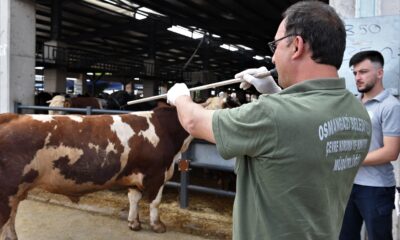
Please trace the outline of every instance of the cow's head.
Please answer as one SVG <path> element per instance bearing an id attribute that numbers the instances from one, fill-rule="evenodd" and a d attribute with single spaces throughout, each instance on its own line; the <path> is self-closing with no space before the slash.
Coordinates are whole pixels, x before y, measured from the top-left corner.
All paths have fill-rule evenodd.
<path id="1" fill-rule="evenodd" d="M 61 95 L 56 95 L 50 100 L 46 102 L 49 103 L 49 107 L 65 107 L 65 104 L 66 100 L 65 96 Z M 49 110 L 49 114 L 52 115 L 57 115 L 64 114 L 64 112 L 63 111 L 59 111 Z"/>
<path id="2" fill-rule="evenodd" d="M 232 108 L 240 106 L 240 103 L 239 103 L 232 98 L 228 96 L 229 97 L 225 97 L 221 96 L 222 97 L 212 97 L 207 99 L 206 102 L 202 103 L 201 105 L 206 109 L 213 110 L 227 108 Z"/>
<path id="3" fill-rule="evenodd" d="M 55 107 L 64 107 L 65 100 L 65 96 L 59 95 L 57 95 L 52 98 L 52 99 L 47 101 L 47 103 L 50 105 L 48 106 Z"/>

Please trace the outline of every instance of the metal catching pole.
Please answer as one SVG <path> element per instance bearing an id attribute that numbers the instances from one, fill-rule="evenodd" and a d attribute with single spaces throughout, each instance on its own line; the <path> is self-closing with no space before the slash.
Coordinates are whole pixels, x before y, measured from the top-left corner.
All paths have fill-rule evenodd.
<path id="1" fill-rule="evenodd" d="M 192 88 L 189 89 L 189 91 L 198 91 L 228 85 L 242 82 L 243 80 L 240 78 L 234 78 L 236 79 L 231 79 L 215 83 L 213 83 L 205 85 Z M 155 96 L 149 97 L 148 97 L 127 102 L 127 105 L 131 105 L 144 102 L 161 99 L 166 98 L 167 98 L 167 94 L 163 94 Z M 266 72 L 254 75 L 254 76 L 259 78 L 264 77 L 270 76 L 276 74 L 276 71 L 277 70 L 273 69 L 268 72 Z"/>

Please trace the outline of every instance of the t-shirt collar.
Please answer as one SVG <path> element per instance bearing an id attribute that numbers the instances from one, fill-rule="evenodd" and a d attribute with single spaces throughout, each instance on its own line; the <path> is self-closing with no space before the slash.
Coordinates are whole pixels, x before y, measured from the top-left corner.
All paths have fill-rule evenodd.
<path id="1" fill-rule="evenodd" d="M 371 99 L 366 102 L 374 100 L 380 102 L 381 102 L 390 94 L 388 90 L 384 89 L 386 90 L 384 90 L 377 95 Z M 364 94 L 360 94 L 356 97 L 361 100 L 363 95 Z"/>
<path id="2" fill-rule="evenodd" d="M 319 79 L 307 80 L 300 83 L 298 83 L 287 88 L 280 92 L 282 94 L 288 94 L 298 92 L 303 92 L 315 90 L 345 89 L 345 79 L 343 78 L 328 78 L 326 79 Z"/>

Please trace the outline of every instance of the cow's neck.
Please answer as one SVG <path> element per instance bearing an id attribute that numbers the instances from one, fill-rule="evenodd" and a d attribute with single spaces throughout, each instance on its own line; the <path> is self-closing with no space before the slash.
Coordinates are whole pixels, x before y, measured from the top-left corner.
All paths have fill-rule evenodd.
<path id="1" fill-rule="evenodd" d="M 172 141 L 174 145 L 174 149 L 178 151 L 185 151 L 193 138 L 189 135 L 179 122 L 178 116 L 176 108 L 166 107 L 163 107 L 154 109 L 154 117 L 158 119 L 158 120 L 162 125 L 163 130 L 165 131 Z"/>

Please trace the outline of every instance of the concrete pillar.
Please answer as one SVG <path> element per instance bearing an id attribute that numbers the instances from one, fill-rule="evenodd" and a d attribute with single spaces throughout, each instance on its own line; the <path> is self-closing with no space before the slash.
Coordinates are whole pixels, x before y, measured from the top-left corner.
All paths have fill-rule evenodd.
<path id="1" fill-rule="evenodd" d="M 75 83 L 74 88 L 74 94 L 84 94 L 88 93 L 86 78 L 86 74 L 79 74 Z"/>
<path id="2" fill-rule="evenodd" d="M 398 15 L 400 11 L 400 0 L 394 0 L 390 1 L 384 0 L 376 0 L 377 2 L 377 15 L 383 15 L 381 16 L 388 15 Z"/>
<path id="3" fill-rule="evenodd" d="M 66 59 L 67 59 L 66 55 L 65 44 L 59 41 L 52 40 L 45 43 L 44 53 L 45 61 L 49 63 L 53 63 L 55 67 L 49 68 L 44 68 L 44 90 L 48 92 L 55 92 L 62 93 L 66 92 L 66 79 L 67 75 L 66 66 Z"/>
<path id="4" fill-rule="evenodd" d="M 149 33 L 148 52 L 149 58 L 144 60 L 145 71 L 145 75 L 148 76 L 159 76 L 159 73 L 157 68 L 156 53 L 156 32 L 157 26 L 155 21 L 152 21 L 152 26 Z M 151 80 L 146 78 L 143 82 L 143 96 L 146 97 L 157 95 L 158 91 L 158 86 L 160 83 L 158 79 L 152 78 Z"/>
<path id="5" fill-rule="evenodd" d="M 13 111 L 14 102 L 19 102 L 23 104 L 32 105 L 34 101 L 35 65 L 35 1 L 29 0 L 1 0 L 0 3 L 0 113 L 9 112 Z"/>
<path id="6" fill-rule="evenodd" d="M 151 80 L 147 79 L 143 81 L 143 96 L 146 97 L 154 96 L 155 94 L 155 90 L 156 84 L 154 80 Z"/>
<path id="7" fill-rule="evenodd" d="M 337 12 L 342 19 L 345 18 L 353 18 L 355 15 L 355 10 L 356 0 L 330 0 L 329 3 Z"/>
<path id="8" fill-rule="evenodd" d="M 145 79 L 143 82 L 143 96 L 146 97 L 154 96 L 158 91 L 159 80 L 155 80 L 154 78 L 150 79 Z M 156 61 L 154 57 L 153 59 L 148 59 L 144 60 L 145 70 L 145 75 L 148 76 L 155 76 L 159 75 L 157 73 Z"/>
<path id="9" fill-rule="evenodd" d="M 44 72 L 44 91 L 53 93 L 56 92 L 61 93 L 65 93 L 66 91 L 66 83 L 67 71 L 63 68 L 50 68 L 46 69 L 45 67 Z"/>

